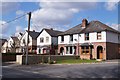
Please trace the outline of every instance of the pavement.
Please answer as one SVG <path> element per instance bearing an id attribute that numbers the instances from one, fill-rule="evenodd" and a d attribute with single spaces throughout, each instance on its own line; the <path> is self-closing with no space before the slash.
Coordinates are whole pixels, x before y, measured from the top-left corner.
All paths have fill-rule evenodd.
<path id="1" fill-rule="evenodd" d="M 103 62 L 102 63 L 86 64 L 53 64 L 51 65 L 47 64 L 43 64 L 27 65 L 20 65 L 15 62 L 9 62 L 3 63 L 2 68 L 2 78 L 116 78 L 120 77 L 118 75 L 119 71 L 118 64 L 119 63 L 118 60 L 112 60 L 110 61 L 111 60 Z"/>

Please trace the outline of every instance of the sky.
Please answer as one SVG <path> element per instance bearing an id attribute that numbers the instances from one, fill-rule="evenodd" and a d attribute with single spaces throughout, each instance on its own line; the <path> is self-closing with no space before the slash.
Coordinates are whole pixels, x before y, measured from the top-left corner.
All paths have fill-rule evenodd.
<path id="1" fill-rule="evenodd" d="M 38 32 L 39 32 L 44 28 L 52 28 L 56 30 L 59 30 L 64 31 L 69 29 L 79 24 L 81 24 L 82 20 L 82 19 L 86 18 L 88 21 L 89 22 L 95 20 L 97 20 L 117 30 L 118 30 L 119 25 L 118 18 L 118 2 L 110 2 L 111 0 L 106 1 L 108 2 L 99 2 L 96 0 L 93 1 L 95 2 L 40 2 L 32 2 L 2 2 L 2 5 L 0 5 L 0 9 L 1 13 L 0 14 L 0 38 L 7 38 L 11 36 L 13 36 L 19 33 L 19 32 L 23 32 L 27 29 L 28 23 L 28 15 L 26 15 L 21 18 L 16 20 L 9 23 L 7 23 L 6 22 L 10 21 L 27 13 L 31 11 L 32 11 L 31 22 L 30 30 L 34 30 Z M 5 24 L 4 25 L 1 25 L 1 24 Z"/>

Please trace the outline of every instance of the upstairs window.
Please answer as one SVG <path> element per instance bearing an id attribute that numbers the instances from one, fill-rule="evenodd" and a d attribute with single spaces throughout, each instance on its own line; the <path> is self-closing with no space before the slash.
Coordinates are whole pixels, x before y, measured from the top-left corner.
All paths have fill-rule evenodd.
<path id="1" fill-rule="evenodd" d="M 70 35 L 70 41 L 73 41 L 73 35 Z"/>
<path id="2" fill-rule="evenodd" d="M 89 33 L 85 33 L 85 40 L 89 40 Z"/>
<path id="3" fill-rule="evenodd" d="M 97 32 L 97 40 L 101 40 L 101 32 Z"/>
<path id="4" fill-rule="evenodd" d="M 63 43 L 64 39 L 64 36 L 61 36 L 61 40 Z"/>
<path id="5" fill-rule="evenodd" d="M 46 37 L 46 42 L 49 42 L 49 37 Z"/>
<path id="6" fill-rule="evenodd" d="M 40 43 L 43 43 L 44 42 L 44 38 L 42 36 L 40 39 Z"/>

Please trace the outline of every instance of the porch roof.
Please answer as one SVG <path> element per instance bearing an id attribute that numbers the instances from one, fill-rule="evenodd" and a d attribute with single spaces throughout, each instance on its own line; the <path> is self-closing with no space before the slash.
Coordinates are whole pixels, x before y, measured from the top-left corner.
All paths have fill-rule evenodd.
<path id="1" fill-rule="evenodd" d="M 84 43 L 79 46 L 93 46 L 93 44 L 91 43 Z"/>
<path id="2" fill-rule="evenodd" d="M 39 48 L 50 48 L 50 46 L 46 45 L 42 46 L 39 46 Z"/>
<path id="3" fill-rule="evenodd" d="M 66 44 L 65 47 L 74 46 L 76 45 L 74 44 Z"/>

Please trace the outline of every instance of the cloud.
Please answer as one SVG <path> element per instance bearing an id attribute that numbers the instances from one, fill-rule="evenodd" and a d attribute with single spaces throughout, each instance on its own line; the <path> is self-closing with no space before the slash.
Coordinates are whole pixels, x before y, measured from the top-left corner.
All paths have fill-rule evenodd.
<path id="1" fill-rule="evenodd" d="M 119 26 L 120 28 L 120 24 L 111 24 L 111 27 L 119 31 L 120 31 Z"/>
<path id="2" fill-rule="evenodd" d="M 23 34 L 24 30 L 22 27 L 23 26 L 16 26 L 16 31 L 14 35 L 17 36 L 18 36 L 21 31 Z"/>
<path id="3" fill-rule="evenodd" d="M 7 30 L 8 25 L 3 23 L 5 23 L 7 23 L 5 21 L 1 21 L 0 19 L 0 38 L 3 38 L 1 37 L 6 38 L 8 36 L 6 35 L 5 34 L 5 33 Z M 3 25 L 1 24 L 5 24 Z"/>
<path id="4" fill-rule="evenodd" d="M 117 8 L 118 2 L 120 0 L 107 0 L 109 1 L 105 3 L 105 8 L 109 11 L 115 10 Z M 114 2 L 113 3 L 113 1 L 114 1 Z"/>
<path id="5" fill-rule="evenodd" d="M 4 31 L 7 29 L 8 25 L 3 23 L 5 23 L 7 23 L 5 21 L 1 21 L 0 19 L 0 33 L 6 32 Z M 1 24 L 5 24 L 3 25 Z"/>
<path id="6" fill-rule="evenodd" d="M 71 2 L 73 3 L 69 2 L 41 2 L 39 3 L 40 9 L 37 10 L 33 12 L 31 22 L 32 20 L 32 25 L 35 26 L 41 26 L 37 28 L 41 29 L 39 28 L 43 27 L 42 28 L 47 26 L 47 27 L 49 26 L 50 28 L 51 25 L 55 27 L 53 27 L 54 28 L 58 29 L 56 28 L 61 27 L 61 30 L 64 26 L 65 28 L 65 25 L 71 24 L 72 20 L 72 19 L 74 16 L 76 14 L 81 11 L 95 8 L 96 7 L 96 3 L 94 2 Z M 58 26 L 56 27 L 54 26 Z"/>
<path id="7" fill-rule="evenodd" d="M 119 27 L 120 29 L 120 24 L 112 23 L 113 24 L 109 23 L 106 23 L 106 25 L 108 25 L 114 29 L 120 31 L 120 30 Z"/>
<path id="8" fill-rule="evenodd" d="M 16 13 L 16 15 L 23 15 L 24 13 L 25 12 L 21 10 L 17 10 Z"/>
<path id="9" fill-rule="evenodd" d="M 0 5 L 0 11 L 2 11 L 2 15 L 7 14 L 13 11 L 16 11 L 19 7 L 19 3 L 15 2 L 2 2 L 2 5 Z"/>

